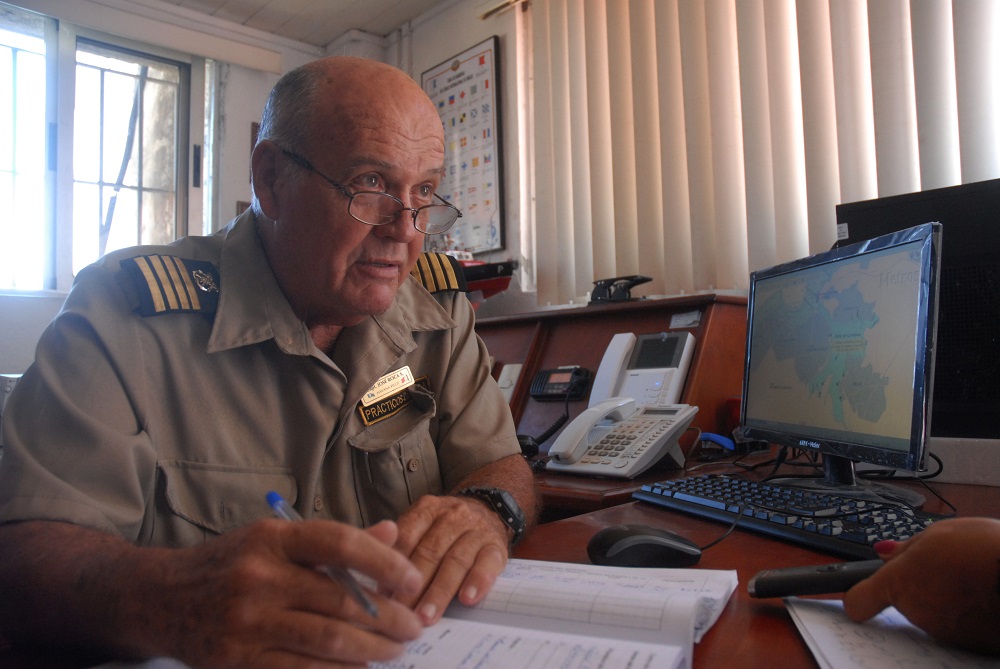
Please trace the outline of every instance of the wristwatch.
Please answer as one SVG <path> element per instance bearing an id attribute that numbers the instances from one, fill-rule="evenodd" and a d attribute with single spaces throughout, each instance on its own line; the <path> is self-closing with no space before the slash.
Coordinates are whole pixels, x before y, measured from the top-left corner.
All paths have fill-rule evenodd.
<path id="1" fill-rule="evenodd" d="M 524 513 L 511 493 L 502 489 L 487 487 L 467 487 L 457 492 L 456 496 L 468 496 L 483 501 L 497 514 L 505 525 L 513 531 L 513 537 L 509 545 L 514 546 L 523 536 L 526 524 Z"/>

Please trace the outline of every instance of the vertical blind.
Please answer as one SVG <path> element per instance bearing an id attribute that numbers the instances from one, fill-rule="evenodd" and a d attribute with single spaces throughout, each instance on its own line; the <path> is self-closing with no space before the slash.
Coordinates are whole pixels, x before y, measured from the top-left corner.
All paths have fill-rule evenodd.
<path id="1" fill-rule="evenodd" d="M 532 92 L 533 225 L 524 254 L 533 264 L 523 283 L 538 290 L 538 304 L 561 304 L 590 293 L 595 279 L 636 274 L 651 276 L 644 295 L 747 288 L 749 271 L 826 250 L 836 241 L 836 204 L 1000 177 L 1000 1 L 983 0 L 531 0 L 530 13 Z"/>

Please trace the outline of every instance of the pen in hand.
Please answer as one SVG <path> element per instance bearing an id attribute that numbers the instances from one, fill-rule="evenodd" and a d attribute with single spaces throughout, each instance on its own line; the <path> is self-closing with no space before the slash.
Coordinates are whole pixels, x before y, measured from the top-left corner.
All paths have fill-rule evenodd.
<path id="1" fill-rule="evenodd" d="M 354 577 L 345 569 L 327 565 L 319 566 L 319 570 L 344 587 L 350 594 L 365 610 L 372 617 L 378 617 L 378 611 L 375 605 L 365 593 Z M 276 492 L 271 491 L 267 493 L 267 502 L 277 517 L 290 521 L 302 521 L 301 517 L 289 503 Z"/>

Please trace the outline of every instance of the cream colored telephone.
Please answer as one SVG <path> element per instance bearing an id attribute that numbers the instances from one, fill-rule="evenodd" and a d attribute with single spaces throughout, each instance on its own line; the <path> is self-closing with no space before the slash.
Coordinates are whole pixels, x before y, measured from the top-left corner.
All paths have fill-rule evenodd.
<path id="1" fill-rule="evenodd" d="M 681 396 L 695 347 L 695 338 L 689 331 L 676 331 L 636 335 L 628 332 L 615 334 L 606 349 L 594 380 L 589 406 L 593 407 L 601 401 L 614 397 L 632 397 L 641 405 L 653 405 L 662 406 L 676 404 Z"/>
<path id="2" fill-rule="evenodd" d="M 677 441 L 690 424 L 698 411 L 697 407 L 682 404 L 645 406 L 637 406 L 634 398 L 616 397 L 601 402 L 583 412 L 563 430 L 549 451 L 549 459 L 546 466 L 548 470 L 626 478 L 632 478 L 643 472 L 666 456 L 674 466 L 682 466 L 685 459 Z"/>

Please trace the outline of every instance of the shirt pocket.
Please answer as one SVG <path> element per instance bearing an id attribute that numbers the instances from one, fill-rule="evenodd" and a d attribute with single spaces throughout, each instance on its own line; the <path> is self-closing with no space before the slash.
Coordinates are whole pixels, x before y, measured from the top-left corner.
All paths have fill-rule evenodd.
<path id="1" fill-rule="evenodd" d="M 270 515 L 270 509 L 266 501 L 266 492 L 274 490 L 293 504 L 297 495 L 297 485 L 291 469 L 280 467 L 251 467 L 211 464 L 177 460 L 158 462 L 161 484 L 162 501 L 166 512 L 161 514 L 154 535 L 156 544 L 164 540 L 182 545 L 190 545 L 214 535 L 223 533 Z"/>
<path id="2" fill-rule="evenodd" d="M 384 519 L 395 519 L 419 498 L 427 494 L 435 495 L 443 493 L 435 441 L 431 434 L 436 405 L 432 393 L 418 386 L 408 388 L 410 402 L 400 410 L 388 417 L 369 425 L 361 432 L 346 441 L 351 446 L 355 483 L 364 525 L 370 525 Z"/>

